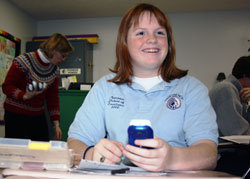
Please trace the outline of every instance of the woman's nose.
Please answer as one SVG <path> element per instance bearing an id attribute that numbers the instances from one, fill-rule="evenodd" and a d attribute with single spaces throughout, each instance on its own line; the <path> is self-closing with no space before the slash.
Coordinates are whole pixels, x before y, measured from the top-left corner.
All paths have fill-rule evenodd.
<path id="1" fill-rule="evenodd" d="M 152 34 L 148 36 L 147 42 L 151 43 L 155 43 L 157 41 L 157 37 L 153 34 Z"/>

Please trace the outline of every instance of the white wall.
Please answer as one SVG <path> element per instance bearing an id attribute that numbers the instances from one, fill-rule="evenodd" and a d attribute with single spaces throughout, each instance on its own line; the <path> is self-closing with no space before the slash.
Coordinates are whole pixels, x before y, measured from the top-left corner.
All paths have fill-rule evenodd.
<path id="1" fill-rule="evenodd" d="M 250 46 L 248 39 L 250 39 L 250 11 L 236 11 L 232 12 L 224 12 L 202 13 L 180 14 L 174 14 L 170 15 L 176 42 L 177 54 L 177 63 L 180 67 L 190 69 L 189 74 L 195 76 L 207 85 L 208 89 L 212 87 L 219 72 L 225 72 L 226 75 L 230 74 L 235 61 L 241 56 L 248 55 L 248 49 Z"/>
<path id="2" fill-rule="evenodd" d="M 250 11 L 228 11 L 224 12 L 189 13 L 183 14 L 170 14 L 168 15 L 173 28 L 177 51 L 177 65 L 182 68 L 191 70 L 188 72 L 199 79 L 209 88 L 211 88 L 215 82 L 216 77 L 219 72 L 224 72 L 227 76 L 231 71 L 232 67 L 237 58 L 245 54 L 246 56 L 249 45 L 248 40 L 250 37 Z M 102 76 L 109 73 L 108 68 L 112 68 L 115 62 L 115 46 L 117 31 L 121 18 L 119 17 L 115 17 L 113 18 L 101 18 L 85 19 L 63 20 L 42 21 L 38 22 L 37 30 L 37 36 L 49 35 L 55 32 L 59 32 L 70 35 L 71 34 L 99 34 L 99 44 L 95 45 L 94 50 L 94 82 Z"/>
<path id="3" fill-rule="evenodd" d="M 98 44 L 94 44 L 94 55 L 93 53 L 94 68 L 93 77 L 95 81 L 105 74 L 109 73 L 109 68 L 113 68 L 115 61 L 115 44 L 116 40 L 117 32 L 121 18 L 116 17 L 114 18 L 96 18 L 84 19 L 66 20 L 62 20 L 42 21 L 38 22 L 38 30 L 37 32 L 38 36 L 50 35 L 56 32 L 62 33 L 66 35 L 79 34 L 99 34 Z"/>
<path id="4" fill-rule="evenodd" d="M 30 41 L 32 37 L 36 35 L 36 22 L 31 18 L 22 12 L 6 0 L 0 0 L 0 29 L 7 32 L 16 37 L 20 39 L 21 39 L 21 52 L 25 52 L 25 47 L 26 41 Z"/>

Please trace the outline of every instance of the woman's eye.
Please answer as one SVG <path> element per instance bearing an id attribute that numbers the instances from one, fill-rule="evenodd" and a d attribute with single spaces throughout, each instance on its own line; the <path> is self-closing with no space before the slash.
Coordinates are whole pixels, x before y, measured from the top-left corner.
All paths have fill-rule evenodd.
<path id="1" fill-rule="evenodd" d="M 144 34 L 145 33 L 141 31 L 141 32 L 136 33 L 136 36 L 143 36 Z"/>
<path id="2" fill-rule="evenodd" d="M 163 36 L 167 35 L 166 34 L 166 33 L 162 31 L 158 31 L 157 34 Z"/>

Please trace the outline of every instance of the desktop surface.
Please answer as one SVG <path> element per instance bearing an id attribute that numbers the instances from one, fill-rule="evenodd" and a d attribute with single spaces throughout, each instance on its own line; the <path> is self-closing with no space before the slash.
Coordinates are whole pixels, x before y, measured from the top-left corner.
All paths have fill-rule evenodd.
<path id="1" fill-rule="evenodd" d="M 157 174 L 153 175 L 155 174 L 145 176 L 138 174 L 124 174 L 120 175 L 100 174 L 88 174 L 72 173 L 68 172 L 52 171 L 35 171 L 12 169 L 5 169 L 3 170 L 2 171 L 3 177 L 7 179 L 46 179 L 50 178 L 57 179 L 79 179 L 83 178 L 88 179 L 97 179 L 101 178 L 104 179 L 113 178 L 124 179 L 128 179 L 128 176 L 130 179 L 147 178 L 179 178 L 193 178 L 197 179 L 202 178 L 229 178 L 238 179 L 242 177 L 240 177 L 234 176 L 223 172 L 209 171 L 179 171 L 171 172 L 167 173 L 164 175 L 157 176 Z"/>

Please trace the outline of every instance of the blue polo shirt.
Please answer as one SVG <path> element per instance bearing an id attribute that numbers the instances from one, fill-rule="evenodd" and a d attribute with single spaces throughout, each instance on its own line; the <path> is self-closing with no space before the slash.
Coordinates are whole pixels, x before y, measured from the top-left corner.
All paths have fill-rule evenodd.
<path id="1" fill-rule="evenodd" d="M 179 79 L 172 80 L 170 83 L 163 81 L 146 92 L 143 87 L 137 83 L 133 82 L 131 86 L 127 84 L 117 85 L 106 80 L 113 79 L 114 74 L 109 74 L 97 81 L 88 94 L 82 105 L 77 112 L 74 120 L 70 127 L 68 134 L 69 138 L 75 138 L 83 142 L 87 145 L 95 145 L 98 141 L 106 136 L 109 139 L 122 142 L 125 146 L 128 142 L 127 130 L 131 119 L 147 119 L 151 121 L 154 135 L 167 141 L 170 145 L 180 147 L 186 147 L 197 141 L 204 139 L 208 139 L 218 143 L 218 132 L 215 113 L 211 105 L 208 95 L 208 89 L 197 79 L 188 75 Z"/>

